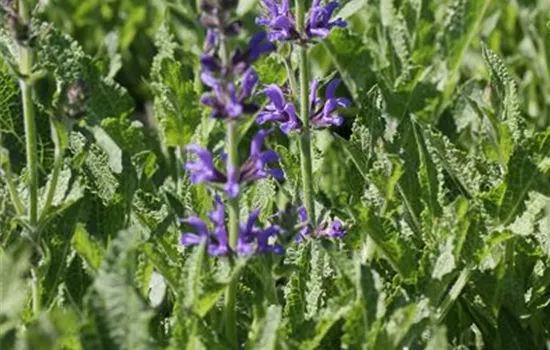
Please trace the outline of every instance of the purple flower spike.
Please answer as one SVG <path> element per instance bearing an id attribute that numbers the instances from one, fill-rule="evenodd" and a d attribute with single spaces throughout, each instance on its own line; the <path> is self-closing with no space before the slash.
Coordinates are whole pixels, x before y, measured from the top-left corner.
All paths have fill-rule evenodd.
<path id="1" fill-rule="evenodd" d="M 306 32 L 309 38 L 317 37 L 326 38 L 334 27 L 341 27 L 343 28 L 347 26 L 346 22 L 340 18 L 330 22 L 330 20 L 335 10 L 339 5 L 336 1 L 329 2 L 326 6 L 322 6 L 320 0 L 314 0 L 309 16 L 306 23 Z"/>
<path id="2" fill-rule="evenodd" d="M 263 124 L 269 122 L 278 122 L 282 131 L 286 134 L 293 130 L 298 130 L 301 126 L 301 121 L 297 118 L 294 105 L 290 103 L 286 103 L 282 90 L 277 85 L 268 85 L 264 91 L 264 93 L 271 101 L 265 108 L 263 112 L 259 113 L 256 120 L 257 124 Z"/>
<path id="3" fill-rule="evenodd" d="M 320 128 L 334 126 L 341 126 L 344 121 L 344 117 L 336 112 L 338 108 L 350 108 L 351 102 L 345 98 L 338 98 L 335 96 L 335 92 L 341 82 L 338 78 L 329 83 L 326 89 L 326 99 L 323 105 L 322 100 L 317 97 L 318 81 L 314 80 L 311 84 L 310 89 L 310 97 L 309 101 L 310 105 L 310 119 L 312 127 Z"/>
<path id="4" fill-rule="evenodd" d="M 253 181 L 271 176 L 279 180 L 284 179 L 284 173 L 279 169 L 274 169 L 267 166 L 270 163 L 278 161 L 279 158 L 276 152 L 272 150 L 261 151 L 261 150 L 265 137 L 271 132 L 266 130 L 262 130 L 257 133 L 252 142 L 249 157 L 241 168 L 239 180 L 241 183 Z"/>
<path id="5" fill-rule="evenodd" d="M 191 182 L 195 183 L 204 183 L 208 182 L 215 183 L 222 183 L 226 181 L 226 176 L 217 170 L 214 164 L 212 155 L 206 150 L 196 145 L 188 145 L 186 149 L 196 155 L 198 159 L 195 161 L 190 161 L 185 164 L 184 169 L 190 172 Z"/>
<path id="6" fill-rule="evenodd" d="M 262 0 L 262 3 L 266 10 L 265 17 L 256 18 L 256 24 L 265 26 L 269 28 L 268 39 L 273 42 L 276 41 L 286 41 L 299 38 L 299 35 L 296 29 L 296 23 L 295 19 L 290 11 L 289 0 L 281 0 L 281 4 L 276 0 Z"/>

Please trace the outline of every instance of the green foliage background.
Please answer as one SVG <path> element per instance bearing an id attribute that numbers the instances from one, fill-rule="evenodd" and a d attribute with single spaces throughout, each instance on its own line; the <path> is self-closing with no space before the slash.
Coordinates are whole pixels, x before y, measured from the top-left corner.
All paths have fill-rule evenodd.
<path id="1" fill-rule="evenodd" d="M 314 241 L 290 246 L 284 258 L 268 256 L 239 261 L 238 271 L 229 272 L 225 263 L 206 257 L 203 247 L 184 250 L 177 242 L 183 228 L 177 219 L 193 213 L 204 216 L 211 207 L 211 199 L 203 186 L 192 186 L 180 167 L 186 159 L 181 147 L 192 141 L 217 149 L 223 143 L 223 130 L 197 102 L 202 89 L 195 73 L 204 33 L 197 21 L 197 3 L 187 0 L 49 0 L 36 10 L 32 30 L 36 37 L 37 69 L 47 73 L 36 84 L 35 103 L 38 109 L 41 203 L 45 201 L 54 156 L 50 120 L 61 115 L 68 87 L 79 78 L 85 80 L 89 97 L 85 117 L 67 135 L 61 174 L 51 209 L 40 223 L 41 242 L 31 242 L 25 235 L 25 221 L 8 195 L 8 174 L 22 199 L 27 198 L 22 111 L 18 86 L 9 68 L 15 47 L 5 29 L 0 30 L 0 167 L 0 344 L 3 349 L 227 349 L 222 322 L 223 290 L 238 277 L 238 341 L 247 349 L 550 349 L 550 0 L 344 0 L 339 14 L 351 24 L 312 48 L 312 74 L 321 78 L 337 72 L 346 85 L 338 91 L 354 101 L 343 128 L 314 135 L 317 204 L 325 216 L 341 218 L 350 230 L 343 241 Z M 283 184 L 262 180 L 245 194 L 243 212 L 260 206 L 264 219 L 297 199 L 300 171 L 295 140 L 283 141 L 276 144 L 287 179 Z M 256 64 L 262 83 L 283 83 L 287 77 L 276 54 Z M 247 30 L 240 40 L 259 30 L 252 22 L 259 9 L 255 0 L 241 0 L 238 10 Z M 40 312 L 32 311 L 32 293 L 40 300 Z M 241 136 L 248 139 L 254 126 L 249 122 Z"/>

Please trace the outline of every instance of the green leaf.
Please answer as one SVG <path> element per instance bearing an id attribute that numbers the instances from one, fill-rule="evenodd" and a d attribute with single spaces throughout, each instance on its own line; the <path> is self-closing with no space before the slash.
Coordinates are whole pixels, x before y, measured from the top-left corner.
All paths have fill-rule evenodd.
<path id="1" fill-rule="evenodd" d="M 182 64 L 175 58 L 175 44 L 166 27 L 162 27 L 157 34 L 157 45 L 159 53 L 154 60 L 151 73 L 154 98 L 155 116 L 164 139 L 167 146 L 176 147 L 185 145 L 189 143 L 202 118 L 201 108 L 198 103 L 199 98 L 194 90 L 194 83 L 187 77 Z"/>
<path id="2" fill-rule="evenodd" d="M 102 264 L 94 284 L 94 289 L 98 295 L 98 302 L 102 309 L 93 311 L 102 313 L 108 326 L 108 335 L 118 349 L 152 349 L 156 347 L 149 334 L 149 323 L 153 315 L 146 302 L 138 292 L 134 284 L 133 267 L 135 260 L 135 251 L 141 242 L 139 232 L 135 229 L 130 229 L 126 231 L 121 231 L 113 242 Z M 107 334 L 99 334 L 99 336 L 104 338 Z"/>
<path id="3" fill-rule="evenodd" d="M 399 231 L 388 218 L 378 216 L 373 208 L 366 205 L 358 205 L 355 209 L 357 222 L 358 226 L 368 234 L 375 242 L 377 247 L 382 253 L 396 271 L 401 274 L 404 278 L 412 278 L 416 273 L 417 260 L 410 244 L 406 242 L 400 235 Z"/>
<path id="4" fill-rule="evenodd" d="M 245 349 L 256 350 L 275 350 L 277 342 L 279 329 L 282 316 L 282 311 L 281 306 L 275 305 L 270 305 L 267 309 L 266 313 L 263 319 L 255 326 L 255 330 L 253 330 L 253 336 L 246 345 Z"/>
<path id="5" fill-rule="evenodd" d="M 112 80 L 104 78 L 101 71 L 91 57 L 85 54 L 81 46 L 68 35 L 63 33 L 48 23 L 35 23 L 38 35 L 38 41 L 36 57 L 40 58 L 37 62 L 36 70 L 43 70 L 52 73 L 56 81 L 54 94 L 45 101 L 44 108 L 57 110 L 58 103 L 62 102 L 69 86 L 81 79 L 86 86 L 86 110 L 91 117 L 90 121 L 93 125 L 107 117 L 116 117 L 130 113 L 133 108 L 132 100 L 124 89 Z"/>
<path id="6" fill-rule="evenodd" d="M 73 236 L 71 242 L 73 248 L 82 259 L 86 262 L 88 267 L 94 272 L 98 271 L 103 257 L 103 253 L 101 248 L 99 244 L 90 235 L 82 224 L 77 225 L 77 226 Z"/>
<path id="7" fill-rule="evenodd" d="M 348 304 L 341 305 L 342 301 L 338 300 L 339 301 L 331 300 L 327 308 L 322 310 L 316 321 L 314 337 L 303 342 L 302 343 L 299 348 L 302 349 L 313 350 L 319 348 L 320 345 L 323 344 L 323 340 L 327 334 L 336 323 L 348 313 L 351 308 L 352 307 Z"/>

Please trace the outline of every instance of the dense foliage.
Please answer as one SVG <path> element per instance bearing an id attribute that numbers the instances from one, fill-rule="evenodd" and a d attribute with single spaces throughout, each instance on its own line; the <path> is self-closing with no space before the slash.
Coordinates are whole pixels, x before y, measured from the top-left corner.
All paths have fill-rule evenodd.
<path id="1" fill-rule="evenodd" d="M 550 349 L 550 60 L 550 0 L 343 0 L 332 16 L 348 23 L 334 26 L 327 38 L 313 35 L 310 22 L 306 37 L 289 38 L 308 42 L 310 75 L 319 80 L 322 99 L 334 78 L 343 80 L 335 92 L 342 103 L 342 122 L 311 131 L 313 186 L 315 232 L 322 232 L 328 222 L 342 222 L 346 235 L 310 234 L 302 239 L 281 235 L 266 254 L 229 254 L 213 254 L 206 243 L 183 246 L 182 233 L 194 230 L 185 217 L 207 218 L 215 208 L 212 185 L 195 180 L 186 165 L 196 157 L 185 147 L 193 143 L 216 153 L 216 166 L 225 162 L 226 122 L 212 117 L 212 109 L 201 104 L 201 96 L 211 90 L 201 83 L 204 43 L 209 41 L 198 1 L 182 0 L 53 0 L 45 1 L 3 0 L 0 40 L 0 343 L 1 349 L 229 349 L 236 347 L 226 333 L 228 289 L 236 288 L 236 341 L 242 349 Z M 263 223 L 279 227 L 281 232 L 303 232 L 309 220 L 302 217 L 302 141 L 296 132 L 256 123 L 250 114 L 240 118 L 238 152 L 244 162 L 257 132 L 271 131 L 264 144 L 280 156 L 272 167 L 282 170 L 285 179 L 263 176 L 240 187 L 240 220 L 256 212 Z M 251 63 L 260 83 L 251 97 L 261 110 L 254 113 L 278 112 L 265 88 L 279 86 L 288 99 L 295 97 L 300 57 L 290 42 L 280 41 Z M 233 37 L 229 49 L 244 48 L 262 28 L 254 20 L 267 14 L 257 0 L 241 0 L 230 16 L 243 19 L 239 35 Z M 30 166 L 27 123 L 28 101 L 33 106 L 36 129 L 36 157 Z M 18 18 L 16 2 L 33 4 L 32 19 Z M 31 210 L 33 174 L 37 176 L 36 218 Z M 33 51 L 34 64 L 25 72 L 26 51 Z"/>

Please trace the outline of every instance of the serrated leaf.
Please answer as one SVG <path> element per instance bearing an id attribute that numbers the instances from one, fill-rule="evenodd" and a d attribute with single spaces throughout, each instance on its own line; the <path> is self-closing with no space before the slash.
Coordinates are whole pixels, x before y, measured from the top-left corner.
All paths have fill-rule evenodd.
<path id="1" fill-rule="evenodd" d="M 185 73 L 183 65 L 175 58 L 175 47 L 173 40 L 166 27 L 162 27 L 157 34 L 157 44 L 160 53 L 154 59 L 151 76 L 153 81 L 152 85 L 154 96 L 155 116 L 167 146 L 176 147 L 185 145 L 189 143 L 202 118 L 202 114 L 198 102 L 198 97 L 194 90 L 194 84 Z"/>
<path id="2" fill-rule="evenodd" d="M 102 73 L 91 57 L 85 54 L 81 46 L 68 35 L 61 32 L 50 24 L 34 22 L 39 36 L 36 56 L 41 58 L 37 61 L 37 69 L 51 72 L 56 80 L 55 92 L 44 108 L 56 107 L 66 93 L 69 86 L 80 79 L 86 84 L 86 94 L 88 98 L 86 102 L 86 109 L 92 118 L 90 121 L 94 124 L 107 117 L 116 117 L 127 114 L 132 110 L 133 106 L 131 99 L 125 90 L 116 83 L 103 77 Z"/>
<path id="3" fill-rule="evenodd" d="M 135 251 L 140 243 L 139 232 L 134 229 L 121 231 L 112 244 L 101 266 L 94 284 L 94 288 L 97 292 L 108 328 L 108 335 L 119 349 L 135 350 L 140 349 L 152 349 L 156 347 L 149 335 L 149 322 L 153 315 L 142 296 L 138 293 L 133 281 L 133 271 L 132 267 L 135 257 Z"/>

